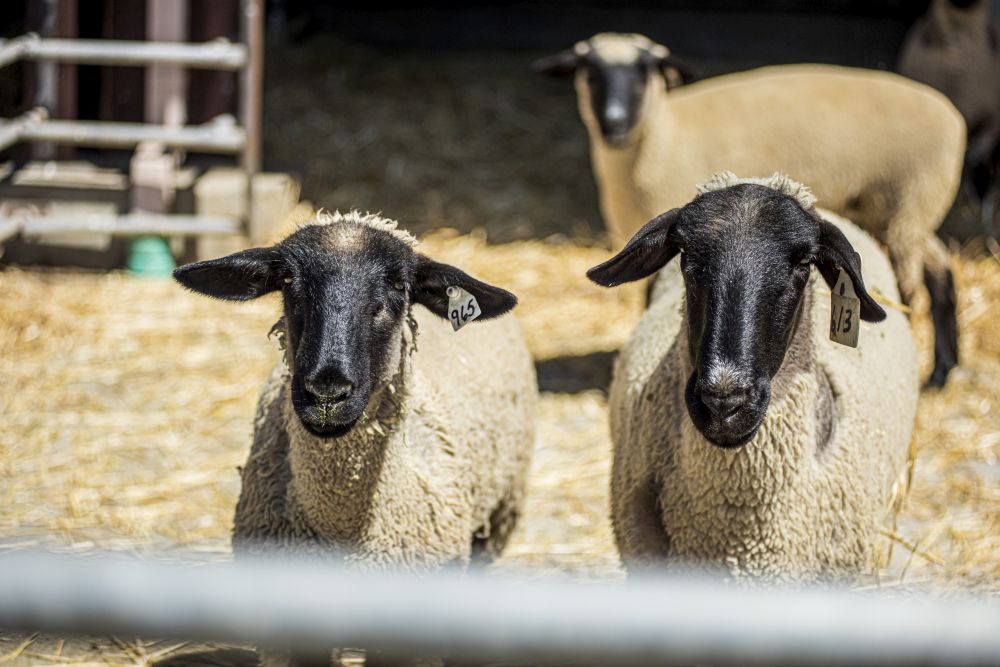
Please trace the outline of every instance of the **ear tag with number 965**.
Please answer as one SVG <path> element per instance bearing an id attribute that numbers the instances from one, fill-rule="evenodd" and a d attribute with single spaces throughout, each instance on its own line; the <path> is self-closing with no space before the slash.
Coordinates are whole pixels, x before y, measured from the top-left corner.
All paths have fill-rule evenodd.
<path id="1" fill-rule="evenodd" d="M 841 267 L 837 282 L 831 293 L 831 306 L 830 339 L 840 344 L 855 348 L 858 346 L 860 317 L 860 300 L 856 294 L 851 280 L 845 271 Z"/>
<path id="2" fill-rule="evenodd" d="M 453 286 L 447 287 L 447 294 L 449 298 L 448 309 L 448 318 L 452 325 L 454 331 L 457 331 L 480 316 L 482 312 L 475 297 L 461 287 Z"/>

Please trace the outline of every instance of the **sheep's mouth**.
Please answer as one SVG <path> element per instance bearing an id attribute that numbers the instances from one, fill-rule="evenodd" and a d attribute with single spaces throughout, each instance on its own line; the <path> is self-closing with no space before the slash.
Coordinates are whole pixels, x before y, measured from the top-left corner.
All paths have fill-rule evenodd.
<path id="1" fill-rule="evenodd" d="M 299 415 L 300 421 L 307 432 L 314 436 L 321 438 L 337 438 L 345 435 L 351 431 L 356 424 L 356 420 L 346 424 L 338 424 L 318 426 L 312 424 L 304 419 Z"/>
<path id="2" fill-rule="evenodd" d="M 724 449 L 737 449 L 749 443 L 756 435 L 763 420 L 762 414 L 755 425 L 748 431 L 744 433 L 722 432 L 716 432 L 716 429 L 707 428 L 701 431 L 707 440 L 714 446 Z"/>
<path id="3" fill-rule="evenodd" d="M 291 393 L 292 405 L 299 420 L 307 432 L 319 438 L 333 438 L 340 437 L 350 432 L 359 420 L 367 401 L 360 391 L 346 401 L 335 403 L 318 399 L 307 392 L 295 376 L 292 382 L 292 389 Z"/>
<path id="4" fill-rule="evenodd" d="M 630 127 L 629 129 L 617 130 L 610 130 L 602 132 L 602 136 L 606 144 L 612 148 L 625 148 L 630 142 L 632 132 Z"/>

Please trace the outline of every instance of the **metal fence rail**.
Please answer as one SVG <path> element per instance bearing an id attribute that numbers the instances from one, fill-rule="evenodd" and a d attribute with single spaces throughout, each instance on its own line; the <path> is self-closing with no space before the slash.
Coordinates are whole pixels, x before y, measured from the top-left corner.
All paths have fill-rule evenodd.
<path id="1" fill-rule="evenodd" d="M 223 70 L 239 70 L 247 64 L 247 47 L 242 44 L 235 44 L 224 39 L 219 39 L 197 44 L 184 43 L 42 38 L 36 34 L 30 33 L 10 40 L 0 40 L 0 68 L 21 60 L 45 61 L 97 65 L 133 65 L 164 64 Z"/>
<path id="2" fill-rule="evenodd" d="M 65 144 L 113 148 L 132 148 L 143 142 L 161 143 L 167 146 L 200 152 L 223 153 L 239 153 L 247 146 L 247 133 L 229 117 L 221 117 L 202 125 L 174 126 L 118 122 L 49 120 L 44 109 L 36 108 L 14 119 L 0 121 L 0 151 L 19 141 L 48 141 Z"/>
<path id="3" fill-rule="evenodd" d="M 669 661 L 706 662 L 716 665 L 755 664 L 1000 665 L 1000 604 L 984 600 L 887 597 L 838 591 L 742 590 L 711 580 L 673 577 L 638 580 L 626 585 L 581 585 L 563 581 L 517 581 L 501 576 L 464 576 L 451 571 L 424 577 L 350 572 L 328 564 L 262 562 L 194 567 L 104 558 L 81 560 L 71 557 L 13 552 L 0 556 L 0 627 L 55 632 L 114 633 L 250 642 L 312 650 L 341 646 L 358 646 L 423 655 L 444 654 L 482 657 L 555 658 L 607 664 L 662 664 Z"/>

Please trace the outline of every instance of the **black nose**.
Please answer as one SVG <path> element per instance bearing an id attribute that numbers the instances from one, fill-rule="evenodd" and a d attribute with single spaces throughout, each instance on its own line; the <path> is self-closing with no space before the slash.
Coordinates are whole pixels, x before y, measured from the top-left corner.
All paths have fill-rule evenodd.
<path id="1" fill-rule="evenodd" d="M 342 402 L 348 399 L 352 393 L 354 386 L 342 373 L 334 371 L 311 374 L 303 380 L 304 389 L 317 398 L 336 403 Z"/>
<path id="2" fill-rule="evenodd" d="M 738 412 L 748 401 L 748 395 L 745 393 L 718 395 L 702 392 L 701 398 L 704 403 L 712 413 L 721 418 L 726 418 L 731 416 Z"/>

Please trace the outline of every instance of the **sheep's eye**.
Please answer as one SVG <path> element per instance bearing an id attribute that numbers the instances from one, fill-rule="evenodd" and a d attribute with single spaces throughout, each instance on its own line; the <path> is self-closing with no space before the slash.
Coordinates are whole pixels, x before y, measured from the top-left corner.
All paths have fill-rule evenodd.
<path id="1" fill-rule="evenodd" d="M 293 282 L 293 278 L 291 277 L 287 277 L 283 278 L 283 283 L 287 285 L 291 284 Z"/>
<path id="2" fill-rule="evenodd" d="M 398 280 L 392 282 L 392 289 L 399 291 L 404 291 L 406 286 L 404 282 Z"/>

